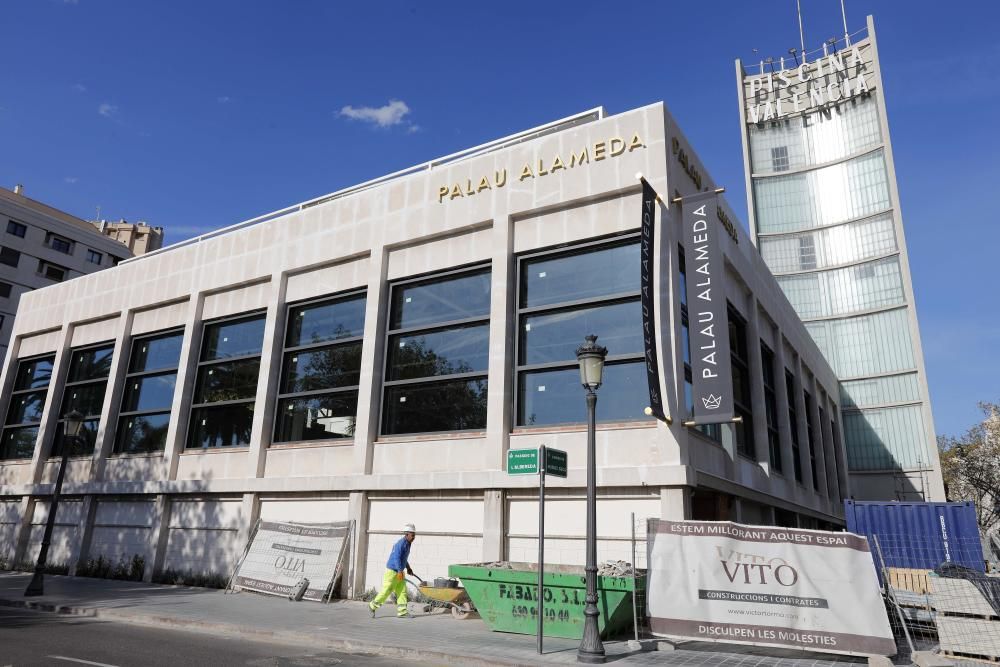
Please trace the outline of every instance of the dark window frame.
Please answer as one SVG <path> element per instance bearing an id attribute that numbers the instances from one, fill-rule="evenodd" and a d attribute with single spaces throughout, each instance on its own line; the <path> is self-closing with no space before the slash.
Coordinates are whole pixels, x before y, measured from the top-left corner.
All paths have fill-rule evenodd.
<path id="1" fill-rule="evenodd" d="M 103 263 L 103 253 L 89 248 L 86 251 L 86 256 L 85 261 L 99 266 Z"/>
<path id="2" fill-rule="evenodd" d="M 735 374 L 733 378 L 734 410 L 735 416 L 742 417 L 742 423 L 733 423 L 734 448 L 737 454 L 756 462 L 757 458 L 757 445 L 754 435 L 752 404 L 753 388 L 750 376 L 749 342 L 749 329 L 747 321 L 731 303 L 727 301 L 727 321 L 730 331 L 730 359 L 733 370 L 741 373 L 744 385 L 740 390 L 748 397 L 749 405 L 736 399 Z M 739 337 L 733 335 L 734 326 L 742 331 Z"/>
<path id="3" fill-rule="evenodd" d="M 43 259 L 39 259 L 37 274 L 48 280 L 52 280 L 56 282 L 63 282 L 69 278 L 70 269 L 61 265 Z M 61 278 L 56 278 L 48 274 L 48 270 L 53 269 L 63 272 Z"/>
<path id="4" fill-rule="evenodd" d="M 137 371 L 130 371 L 135 350 L 136 344 L 145 341 L 173 337 L 179 334 L 183 337 L 185 331 L 184 327 L 176 327 L 131 337 L 129 344 L 129 357 L 124 365 L 125 373 L 123 382 L 114 443 L 111 456 L 124 456 L 138 454 L 149 454 L 164 450 L 151 450 L 144 452 L 128 452 L 122 451 L 122 438 L 125 431 L 122 427 L 123 421 L 131 418 L 157 416 L 165 414 L 171 417 L 173 405 L 165 410 L 157 408 L 152 409 L 128 411 L 124 409 L 129 396 L 129 382 L 143 378 L 172 374 L 176 377 L 179 373 L 183 348 L 178 356 L 177 366 L 171 367 L 159 367 L 147 370 Z"/>
<path id="5" fill-rule="evenodd" d="M 20 238 L 26 238 L 27 225 L 23 223 L 10 219 L 8 219 L 8 223 L 6 229 L 7 233 Z"/>
<path id="6" fill-rule="evenodd" d="M 796 401 L 795 382 L 795 378 L 793 373 L 785 368 L 786 395 L 788 407 L 794 471 L 794 476 L 797 483 L 802 484 L 803 480 L 801 457 L 801 449 L 798 430 L 798 413 Z"/>
<path id="7" fill-rule="evenodd" d="M 357 385 L 343 386 L 296 392 L 282 392 L 285 375 L 285 360 L 287 355 L 291 353 L 309 352 L 342 346 L 355 345 L 364 341 L 363 329 L 365 325 L 362 321 L 362 335 L 288 346 L 289 328 L 292 310 L 352 300 L 358 297 L 364 297 L 366 316 L 368 291 L 367 286 L 333 294 L 317 297 L 286 304 L 279 369 L 272 428 L 271 445 L 287 445 L 305 442 L 316 442 L 312 440 L 280 440 L 278 431 L 281 424 L 279 408 L 283 400 L 303 399 L 338 394 L 354 393 L 356 401 L 360 386 L 360 377 Z M 354 439 L 352 438 L 332 438 L 346 443 Z M 357 414 L 355 411 L 355 425 Z"/>
<path id="8" fill-rule="evenodd" d="M 244 451 L 250 447 L 251 442 L 238 446 L 227 446 L 213 447 L 193 446 L 191 439 L 194 432 L 193 417 L 197 410 L 251 404 L 256 412 L 256 394 L 250 398 L 194 403 L 199 388 L 198 384 L 202 368 L 222 364 L 261 358 L 265 342 L 262 338 L 260 349 L 256 354 L 225 357 L 208 360 L 201 359 L 205 355 L 206 328 L 228 322 L 249 321 L 255 319 L 266 318 L 266 310 L 258 310 L 207 320 L 201 323 L 197 361 L 194 368 L 195 385 L 188 407 L 188 420 L 182 451 L 196 452 L 216 449 Z M 259 390 L 260 374 L 258 369 L 257 387 Z"/>
<path id="9" fill-rule="evenodd" d="M 90 350 L 110 348 L 112 354 L 107 376 L 74 381 L 67 381 L 62 383 L 62 391 L 58 405 L 61 413 L 67 396 L 67 392 L 75 388 L 90 386 L 104 383 L 104 394 L 102 398 L 102 411 L 104 402 L 107 398 L 107 390 L 110 379 L 114 372 L 114 341 L 101 341 L 101 342 L 74 347 L 69 350 L 68 358 L 70 367 L 76 354 Z M 54 445 L 50 453 L 50 459 L 59 457 L 62 443 L 65 414 L 58 414 L 57 418 Z M 97 421 L 95 435 L 99 431 L 101 423 L 101 414 L 93 415 L 84 415 L 84 422 Z M 92 442 L 90 451 L 75 455 L 83 458 L 92 457 L 98 443 Z M 67 371 L 65 377 L 69 378 L 72 371 L 71 366 Z M 81 431 L 81 438 L 83 435 L 84 427 Z"/>
<path id="10" fill-rule="evenodd" d="M 0 264 L 16 268 L 18 267 L 22 252 L 12 248 L 5 246 L 0 247 Z M 12 261 L 7 261 L 11 255 L 13 255 Z M 5 254 L 7 254 L 7 258 L 3 258 Z"/>
<path id="11" fill-rule="evenodd" d="M 819 486 L 816 461 L 817 440 L 815 436 L 815 425 L 812 418 L 812 406 L 814 400 L 812 396 L 807 390 L 803 389 L 807 439 L 810 449 L 810 468 L 813 480 L 813 485 L 814 491 L 819 491 Z"/>
<path id="12" fill-rule="evenodd" d="M 538 425 L 518 424 L 521 405 L 521 375 L 537 371 L 579 369 L 579 362 L 575 360 L 521 364 L 521 333 L 525 318 L 529 316 L 579 310 L 589 307 L 606 306 L 639 302 L 641 298 L 641 288 L 631 291 L 526 307 L 521 307 L 522 281 L 522 267 L 524 262 L 547 257 L 553 259 L 561 257 L 586 254 L 588 250 L 594 251 L 630 245 L 641 240 L 641 232 L 629 232 L 556 247 L 529 251 L 515 257 L 515 275 L 515 326 L 513 338 L 513 357 L 514 361 L 512 383 L 514 404 L 511 416 L 514 428 L 555 428 L 584 424 L 584 421 L 549 423 Z M 630 354 L 611 354 L 606 357 L 605 366 L 620 365 L 645 360 L 644 352 Z M 622 420 L 599 420 L 599 423 L 618 422 Z M 646 423 L 648 419 L 636 419 L 631 421 Z"/>
<path id="13" fill-rule="evenodd" d="M 42 387 L 30 386 L 24 389 L 12 389 L 7 404 L 7 409 L 4 414 L 4 421 L 0 429 L 0 445 L 5 439 L 6 433 L 10 430 L 18 430 L 28 428 L 39 428 L 44 420 L 44 411 L 40 420 L 36 422 L 19 422 L 15 424 L 8 424 L 7 422 L 13 402 L 18 397 L 26 394 L 44 392 L 43 407 L 48 396 L 48 392 L 52 384 L 53 376 L 49 375 L 49 382 Z M 15 374 L 15 382 L 12 386 L 16 387 L 16 379 L 20 375 L 21 365 L 45 359 L 51 359 L 53 373 L 55 369 L 55 353 L 50 352 L 17 359 Z M 0 460 L 18 461 L 31 459 L 31 457 L 16 458 L 6 456 L 0 449 Z M 37 448 L 37 434 L 35 446 Z"/>
<path id="14" fill-rule="evenodd" d="M 76 242 L 68 238 L 52 232 L 46 232 L 46 236 L 44 244 L 45 246 L 54 251 L 71 256 L 74 254 Z M 57 247 L 57 243 L 66 245 L 68 247 L 65 250 Z"/>
<path id="15" fill-rule="evenodd" d="M 410 334 L 422 331 L 436 330 L 472 324 L 489 324 L 491 315 L 489 308 L 485 315 L 444 321 L 436 321 L 394 329 L 390 328 L 392 324 L 393 294 L 395 290 L 403 286 L 423 282 L 441 282 L 449 278 L 453 278 L 485 272 L 491 276 L 491 291 L 492 289 L 492 264 L 488 262 L 478 262 L 473 264 L 453 268 L 438 272 L 430 272 L 397 280 L 390 282 L 386 291 L 386 327 L 382 342 L 383 347 L 382 380 L 379 397 L 378 438 L 405 438 L 444 433 L 482 433 L 485 428 L 397 433 L 386 433 L 386 400 L 387 390 L 395 386 L 424 384 L 425 385 L 442 384 L 464 380 L 480 380 L 488 382 L 488 368 L 484 371 L 431 376 L 402 380 L 388 380 L 389 347 L 390 339 L 399 334 Z"/>
<path id="16" fill-rule="evenodd" d="M 762 339 L 760 343 L 762 362 L 762 376 L 764 391 L 765 415 L 768 434 L 768 440 L 770 471 L 780 474 L 784 473 L 781 455 L 780 433 L 778 423 L 778 412 L 775 382 L 776 359 L 774 353 Z"/>
<path id="17" fill-rule="evenodd" d="M 0 281 L 0 298 L 10 298 L 13 290 L 14 285 L 5 281 Z"/>

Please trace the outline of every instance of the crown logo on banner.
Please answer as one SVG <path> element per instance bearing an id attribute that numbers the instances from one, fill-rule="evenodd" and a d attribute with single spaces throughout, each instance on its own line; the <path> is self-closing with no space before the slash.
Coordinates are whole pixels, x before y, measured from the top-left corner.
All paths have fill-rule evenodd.
<path id="1" fill-rule="evenodd" d="M 716 396 L 713 394 L 709 394 L 709 396 L 701 399 L 705 408 L 709 410 L 714 410 L 720 408 L 722 399 L 722 396 Z"/>

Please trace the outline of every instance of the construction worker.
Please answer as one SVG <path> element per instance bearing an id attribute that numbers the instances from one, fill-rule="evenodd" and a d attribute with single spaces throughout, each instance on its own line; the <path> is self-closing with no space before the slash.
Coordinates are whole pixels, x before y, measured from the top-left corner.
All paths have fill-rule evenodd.
<path id="1" fill-rule="evenodd" d="M 416 576 L 409 565 L 408 560 L 411 546 L 415 538 L 415 528 L 412 523 L 404 525 L 404 535 L 394 544 L 387 562 L 387 568 L 383 577 L 382 588 L 378 595 L 369 604 L 369 610 L 374 619 L 375 612 L 388 598 L 392 593 L 396 594 L 397 618 L 409 618 L 405 574 Z"/>

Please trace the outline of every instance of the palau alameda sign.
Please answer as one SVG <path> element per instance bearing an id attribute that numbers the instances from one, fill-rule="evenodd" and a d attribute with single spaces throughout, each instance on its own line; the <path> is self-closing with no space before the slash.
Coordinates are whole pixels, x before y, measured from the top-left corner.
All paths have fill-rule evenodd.
<path id="1" fill-rule="evenodd" d="M 895 654 L 896 650 L 866 537 L 846 533 L 744 525 L 726 522 L 648 520 L 648 611 L 652 632 L 657 635 L 838 653 L 883 656 Z"/>
<path id="2" fill-rule="evenodd" d="M 681 203 L 685 260 L 686 293 L 689 325 L 689 339 L 692 375 L 693 419 L 697 424 L 732 421 L 734 414 L 727 306 L 724 290 L 724 262 L 719 240 L 720 226 L 714 223 L 718 195 L 714 192 L 705 192 L 684 197 Z"/>
<path id="3" fill-rule="evenodd" d="M 307 579 L 309 583 L 302 598 L 322 602 L 330 593 L 329 589 L 337 578 L 352 524 L 348 521 L 318 524 L 292 523 L 272 521 L 261 521 L 233 578 L 233 587 L 267 594 L 288 596 L 302 579 Z"/>

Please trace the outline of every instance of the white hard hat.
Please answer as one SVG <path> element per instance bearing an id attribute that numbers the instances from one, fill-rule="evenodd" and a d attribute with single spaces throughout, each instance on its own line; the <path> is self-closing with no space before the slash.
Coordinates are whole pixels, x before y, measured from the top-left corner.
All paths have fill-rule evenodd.
<path id="1" fill-rule="evenodd" d="M 408 523 L 404 525 L 403 533 L 416 533 L 414 524 L 410 523 Z"/>

